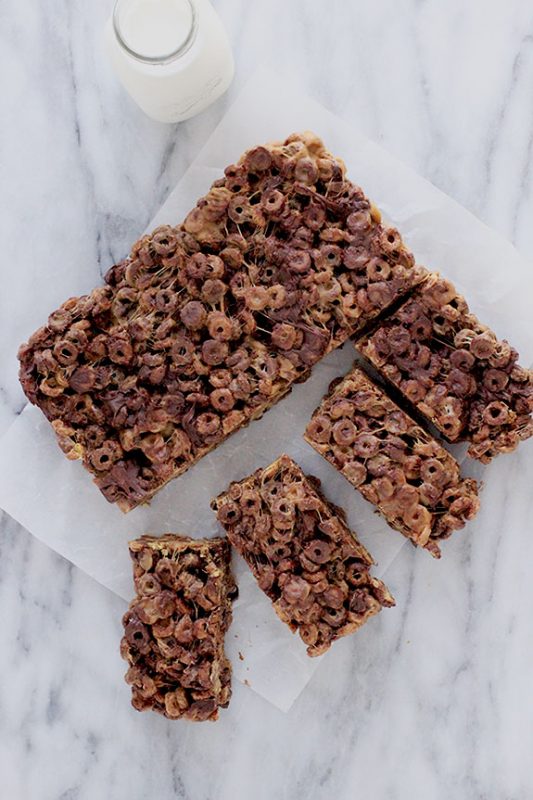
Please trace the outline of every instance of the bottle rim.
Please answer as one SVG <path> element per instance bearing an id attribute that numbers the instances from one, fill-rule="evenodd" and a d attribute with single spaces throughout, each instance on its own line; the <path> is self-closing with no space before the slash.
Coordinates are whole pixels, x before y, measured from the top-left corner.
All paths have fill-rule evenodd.
<path id="1" fill-rule="evenodd" d="M 124 38 L 120 25 L 120 14 L 128 0 L 116 0 L 113 11 L 112 20 L 114 33 L 118 43 L 126 53 L 138 61 L 143 63 L 156 65 L 167 64 L 183 56 L 189 50 L 196 38 L 198 27 L 198 14 L 195 0 L 183 0 L 188 4 L 191 14 L 191 23 L 186 36 L 175 49 L 170 52 L 154 56 L 150 56 L 140 53 L 128 45 Z"/>

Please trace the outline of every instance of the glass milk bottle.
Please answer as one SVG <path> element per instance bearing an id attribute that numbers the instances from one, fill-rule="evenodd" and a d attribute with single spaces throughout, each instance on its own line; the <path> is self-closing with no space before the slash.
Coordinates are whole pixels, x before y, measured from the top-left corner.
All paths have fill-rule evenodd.
<path id="1" fill-rule="evenodd" d="M 209 0 L 117 0 L 113 14 L 106 27 L 106 45 L 114 68 L 125 89 L 147 115 L 160 122 L 178 122 L 198 114 L 226 91 L 233 77 L 234 67 L 230 45 L 221 21 Z"/>

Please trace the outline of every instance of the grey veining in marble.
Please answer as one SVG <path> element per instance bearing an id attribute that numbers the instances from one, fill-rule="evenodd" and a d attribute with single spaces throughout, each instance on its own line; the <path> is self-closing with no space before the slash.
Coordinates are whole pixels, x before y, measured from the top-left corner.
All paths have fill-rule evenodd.
<path id="1" fill-rule="evenodd" d="M 186 726 L 132 711 L 117 648 L 124 603 L 43 546 L 3 514 L 0 519 L 0 671 L 0 797 L 12 800 L 142 800 L 153 797 L 189 800 L 286 800 L 372 797 L 378 800 L 529 800 L 533 795 L 533 697 L 531 689 L 533 581 L 532 480 L 520 452 L 497 460 L 486 473 L 485 502 L 476 538 L 460 535 L 448 543 L 441 563 L 404 547 L 387 577 L 399 607 L 350 639 L 337 644 L 289 713 L 285 715 L 239 684 L 230 707 L 216 725 Z M 101 53 L 101 31 L 112 4 L 109 0 L 51 0 L 41 3 L 3 1 L 0 30 L 0 175 L 3 290 L 0 294 L 0 433 L 12 422 L 24 403 L 16 378 L 16 346 L 66 294 L 90 289 L 108 264 L 121 256 L 176 183 L 257 63 L 266 62 L 303 83 L 309 93 L 395 154 L 510 239 L 527 258 L 533 245 L 533 17 L 530 0 L 390 0 L 364 4 L 342 0 L 216 0 L 235 49 L 237 73 L 229 94 L 200 117 L 178 126 L 164 127 L 145 118 L 119 88 Z M 27 302 L 28 291 L 42 300 Z"/>

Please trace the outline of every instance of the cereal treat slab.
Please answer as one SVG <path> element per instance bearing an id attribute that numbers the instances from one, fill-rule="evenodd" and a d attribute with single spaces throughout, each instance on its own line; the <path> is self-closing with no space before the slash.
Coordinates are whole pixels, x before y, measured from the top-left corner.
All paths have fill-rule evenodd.
<path id="1" fill-rule="evenodd" d="M 129 543 L 137 594 L 123 618 L 125 633 L 121 643 L 121 655 L 130 665 L 125 677 L 132 690 L 132 705 L 139 711 L 152 709 L 171 719 L 181 718 L 196 721 L 217 720 L 219 707 L 227 707 L 231 694 L 231 665 L 224 653 L 224 636 L 231 622 L 232 613 L 231 604 L 237 593 L 230 567 L 230 546 L 226 539 L 195 540 L 172 534 L 159 537 L 144 536 Z"/>
<path id="2" fill-rule="evenodd" d="M 469 311 L 467 303 L 450 282 L 433 273 L 407 302 L 386 319 L 370 334 L 356 341 L 356 347 L 394 387 L 398 389 L 450 442 L 466 441 L 470 443 L 468 455 L 487 464 L 496 455 L 514 450 L 518 443 L 533 434 L 533 373 L 517 364 L 518 353 L 505 341 L 501 341 Z"/>
<path id="3" fill-rule="evenodd" d="M 306 645 L 308 656 L 316 656 L 325 652 L 334 640 L 353 632 L 384 606 L 394 606 L 394 600 L 383 583 L 370 575 L 369 570 L 374 561 L 346 524 L 344 512 L 327 501 L 321 493 L 319 479 L 304 475 L 299 466 L 284 454 L 271 465 L 238 482 L 232 483 L 227 491 L 214 500 L 212 505 L 232 544 L 244 558 L 262 589 L 272 601 L 277 614 L 293 631 L 297 631 Z"/>
<path id="4" fill-rule="evenodd" d="M 479 507 L 476 480 L 461 478 L 457 462 L 443 447 L 404 412 L 359 368 L 355 368 L 338 383 L 334 383 L 307 427 L 305 439 L 355 486 L 365 498 L 374 504 L 392 527 L 399 531 L 416 545 L 423 547 L 436 557 L 440 557 L 439 541 L 446 538 L 475 516 Z"/>
<path id="5" fill-rule="evenodd" d="M 28 399 L 42 410 L 53 426 L 67 458 L 80 458 L 107 499 L 126 511 L 150 499 L 161 486 L 190 467 L 234 431 L 261 415 L 309 374 L 312 365 L 408 292 L 425 276 L 395 230 L 381 225 L 379 213 L 359 188 L 346 179 L 344 164 L 330 154 L 312 133 L 290 136 L 285 142 L 252 149 L 225 171 L 179 227 L 161 227 L 136 242 L 129 257 L 108 271 L 105 286 L 63 304 L 19 351 L 21 382 Z"/>

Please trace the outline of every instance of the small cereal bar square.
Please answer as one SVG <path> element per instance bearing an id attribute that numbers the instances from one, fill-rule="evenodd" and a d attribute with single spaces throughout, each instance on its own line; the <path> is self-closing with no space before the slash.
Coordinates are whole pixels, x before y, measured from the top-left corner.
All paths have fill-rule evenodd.
<path id="1" fill-rule="evenodd" d="M 356 341 L 356 347 L 390 383 L 430 421 L 449 442 L 466 441 L 470 443 L 468 455 L 487 464 L 496 455 L 514 450 L 519 442 L 533 435 L 533 373 L 517 364 L 518 354 L 505 340 L 500 340 L 470 312 L 467 303 L 450 282 L 433 272 L 411 298 L 389 316 L 371 333 Z"/>
<path id="2" fill-rule="evenodd" d="M 231 605 L 237 591 L 230 567 L 230 547 L 227 539 L 220 538 L 196 540 L 173 534 L 167 534 L 159 537 L 144 536 L 129 543 L 137 594 L 123 618 L 125 634 L 121 643 L 121 655 L 130 665 L 125 677 L 132 690 L 132 705 L 139 711 L 152 709 L 171 719 L 184 719 L 198 721 L 217 719 L 219 707 L 227 707 L 231 694 L 231 666 L 224 652 L 224 636 L 231 622 L 232 612 Z"/>
<path id="3" fill-rule="evenodd" d="M 373 559 L 346 524 L 344 512 L 326 500 L 321 492 L 319 479 L 304 474 L 298 465 L 284 454 L 269 466 L 238 482 L 233 483 L 213 501 L 212 505 L 232 544 L 244 558 L 262 589 L 272 601 L 277 614 L 293 631 L 297 631 L 306 645 L 309 657 L 325 653 L 333 641 L 356 630 L 384 606 L 394 606 L 394 600 L 384 584 L 369 574 Z"/>
<path id="4" fill-rule="evenodd" d="M 357 366 L 339 382 L 333 385 L 307 427 L 305 439 L 355 486 L 365 498 L 374 504 L 392 527 L 399 531 L 416 545 L 423 547 L 436 557 L 440 557 L 439 542 L 476 515 L 479 505 L 476 480 L 462 478 L 456 460 L 433 438 L 392 401 L 389 396 Z"/>

